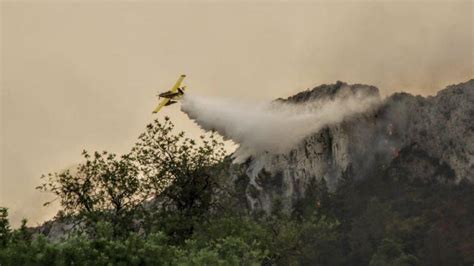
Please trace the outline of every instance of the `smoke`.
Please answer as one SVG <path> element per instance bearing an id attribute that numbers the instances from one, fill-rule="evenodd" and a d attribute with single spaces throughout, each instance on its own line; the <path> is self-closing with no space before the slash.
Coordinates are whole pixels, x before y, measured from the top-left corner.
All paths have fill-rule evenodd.
<path id="1" fill-rule="evenodd" d="M 316 100 L 298 104 L 281 101 L 265 102 L 248 102 L 222 98 L 193 95 L 186 95 L 182 102 L 181 110 L 185 113 L 203 129 L 207 131 L 216 131 L 226 140 L 231 140 L 240 146 L 233 155 L 235 163 L 241 163 L 251 156 L 256 157 L 263 154 L 284 154 L 300 143 L 303 139 L 329 125 L 342 122 L 345 118 L 364 112 L 378 104 L 380 100 L 378 95 L 368 95 L 361 93 L 356 93 L 349 95 L 337 95 L 332 99 Z"/>

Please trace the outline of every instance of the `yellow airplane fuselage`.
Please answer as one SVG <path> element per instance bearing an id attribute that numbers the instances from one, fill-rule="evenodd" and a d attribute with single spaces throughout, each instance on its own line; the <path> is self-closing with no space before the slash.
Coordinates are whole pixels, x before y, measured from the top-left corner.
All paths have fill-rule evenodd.
<path id="1" fill-rule="evenodd" d="M 155 109 L 152 113 L 157 113 L 165 106 L 167 106 L 173 104 L 177 102 L 176 100 L 177 100 L 181 99 L 184 93 L 184 91 L 185 87 L 180 88 L 182 82 L 186 76 L 185 75 L 181 75 L 178 79 L 173 87 L 168 91 L 160 94 L 159 97 L 160 97 L 164 98 Z"/>

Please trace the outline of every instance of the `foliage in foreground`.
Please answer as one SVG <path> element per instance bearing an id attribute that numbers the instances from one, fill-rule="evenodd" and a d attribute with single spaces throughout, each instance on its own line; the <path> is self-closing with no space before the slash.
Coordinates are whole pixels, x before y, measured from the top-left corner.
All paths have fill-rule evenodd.
<path id="1" fill-rule="evenodd" d="M 119 238 L 114 237 L 112 224 L 98 222 L 95 229 L 96 234 L 93 238 L 85 234 L 72 234 L 67 239 L 57 242 L 49 241 L 41 234 L 34 237 L 26 230 L 20 234 L 21 229 L 14 232 L 3 240 L 9 243 L 0 250 L 0 261 L 5 265 L 106 265 L 110 264 L 117 265 L 260 265 L 264 263 L 294 264 L 303 259 L 326 261 L 333 255 L 329 249 L 319 253 L 316 248 L 332 248 L 337 245 L 337 223 L 323 216 L 319 217 L 314 216 L 309 220 L 297 222 L 284 214 L 278 214 L 259 221 L 250 218 L 226 217 L 215 218 L 207 223 L 197 227 L 193 235 L 182 243 L 178 245 L 173 244 L 169 236 L 162 232 L 151 233 L 146 235 L 133 232 Z"/>
<path id="2" fill-rule="evenodd" d="M 212 136 L 202 138 L 200 143 L 184 137 L 183 133 L 173 134 L 173 124 L 167 118 L 163 123 L 156 121 L 148 126 L 131 152 L 120 157 L 104 152 L 91 155 L 84 153 L 85 161 L 75 172 L 64 172 L 46 176 L 40 190 L 53 193 L 61 203 L 62 209 L 56 221 L 74 225 L 62 239 L 49 239 L 41 232 L 28 228 L 25 219 L 20 229 L 10 229 L 7 208 L 0 208 L 0 265 L 324 265 L 462 265 L 474 262 L 474 185 L 468 181 L 455 184 L 438 180 L 421 180 L 414 177 L 388 175 L 384 170 L 375 172 L 363 180 L 355 181 L 349 175 L 343 179 L 335 192 L 329 192 L 325 180 L 310 182 L 304 196 L 290 212 L 276 206 L 268 215 L 250 214 L 243 206 L 242 196 L 223 171 L 228 165 L 221 143 Z"/>

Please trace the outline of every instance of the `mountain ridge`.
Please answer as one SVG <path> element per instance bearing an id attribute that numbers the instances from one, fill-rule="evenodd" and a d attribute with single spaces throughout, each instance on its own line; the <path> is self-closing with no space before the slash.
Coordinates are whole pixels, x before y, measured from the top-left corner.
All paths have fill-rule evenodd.
<path id="1" fill-rule="evenodd" d="M 330 189 L 334 190 L 343 176 L 351 175 L 353 179 L 362 179 L 375 173 L 402 175 L 413 178 L 442 180 L 448 182 L 458 182 L 464 179 L 474 181 L 474 117 L 474 78 L 466 82 L 451 85 L 440 91 L 435 96 L 421 97 L 402 92 L 386 97 L 380 106 L 362 115 L 353 116 L 336 125 L 330 125 L 307 138 L 294 149 L 286 154 L 272 155 L 268 154 L 251 159 L 241 166 L 231 167 L 231 175 L 236 182 L 247 180 L 245 195 L 251 210 L 270 212 L 274 201 L 278 199 L 287 210 L 291 210 L 299 199 L 304 196 L 305 189 L 314 179 L 318 180 L 325 179 Z M 356 94 L 379 95 L 378 88 L 369 85 L 357 84 L 352 85 L 339 81 L 334 84 L 321 85 L 280 100 L 297 104 L 312 100 L 323 100 L 349 96 Z"/>

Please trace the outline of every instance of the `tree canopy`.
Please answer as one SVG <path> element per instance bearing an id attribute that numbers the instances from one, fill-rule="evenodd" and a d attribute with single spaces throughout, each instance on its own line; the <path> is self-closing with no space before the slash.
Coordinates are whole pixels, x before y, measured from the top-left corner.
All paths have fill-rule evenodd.
<path id="1" fill-rule="evenodd" d="M 108 152 L 83 152 L 84 161 L 74 170 L 44 175 L 40 191 L 52 193 L 61 204 L 61 211 L 49 225 L 65 225 L 67 232 L 60 238 L 52 238 L 46 227 L 29 228 L 25 219 L 19 229 L 11 229 L 8 218 L 8 209 L 0 207 L 0 265 L 294 265 L 461 265 L 474 263 L 474 184 L 466 181 L 457 184 L 440 180 L 420 181 L 415 178 L 404 178 L 403 173 L 378 171 L 362 180 L 355 180 L 349 175 L 343 177 L 335 191 L 329 191 L 325 179 L 311 180 L 304 194 L 289 213 L 278 204 L 269 214 L 253 213 L 246 206 L 246 200 L 242 185 L 249 180 L 229 178 L 230 161 L 218 136 L 210 134 L 195 140 L 187 138 L 183 132 L 175 133 L 173 123 L 167 118 L 150 123 L 128 154 L 118 155 Z"/>

